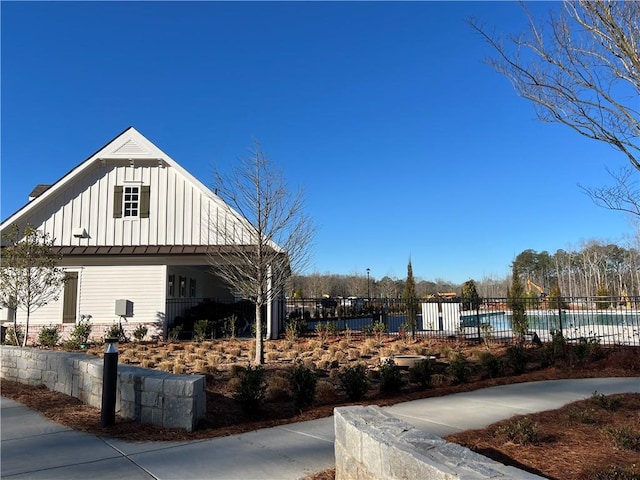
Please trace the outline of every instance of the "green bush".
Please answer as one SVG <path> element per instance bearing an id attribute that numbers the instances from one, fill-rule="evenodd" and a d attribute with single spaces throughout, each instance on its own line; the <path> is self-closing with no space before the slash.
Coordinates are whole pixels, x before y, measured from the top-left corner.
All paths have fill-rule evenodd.
<path id="1" fill-rule="evenodd" d="M 433 374 L 433 370 L 432 365 L 430 360 L 426 359 L 415 363 L 414 366 L 409 368 L 409 378 L 412 383 L 417 383 L 423 388 L 427 388 L 431 386 L 431 375 Z"/>
<path id="2" fill-rule="evenodd" d="M 597 423 L 595 412 L 594 408 L 585 408 L 571 407 L 567 412 L 569 419 L 576 420 L 583 424 L 593 424 Z"/>
<path id="3" fill-rule="evenodd" d="M 182 325 L 176 325 L 168 331 L 168 341 L 170 342 L 174 342 L 178 341 L 179 336 L 181 331 L 182 331 Z"/>
<path id="4" fill-rule="evenodd" d="M 551 345 L 552 361 L 554 364 L 557 359 L 565 357 L 567 348 L 567 343 L 562 331 L 560 330 L 551 330 L 551 334 L 552 340 Z"/>
<path id="5" fill-rule="evenodd" d="M 640 451 L 640 432 L 628 425 L 618 426 L 620 427 L 611 426 L 607 427 L 605 431 L 606 434 L 617 448 L 634 451 Z"/>
<path id="6" fill-rule="evenodd" d="M 53 347 L 57 345 L 60 340 L 60 329 L 58 325 L 50 325 L 47 327 L 42 327 L 39 333 L 38 340 L 38 344 L 47 347 Z"/>
<path id="7" fill-rule="evenodd" d="M 511 442 L 522 445 L 535 444 L 538 440 L 538 425 L 530 417 L 526 416 L 519 419 L 509 421 L 508 423 L 497 428 L 496 433 L 497 437 L 502 437 Z"/>
<path id="8" fill-rule="evenodd" d="M 350 401 L 359 401 L 364 397 L 369 387 L 369 382 L 367 375 L 365 364 L 358 364 L 351 366 L 345 366 L 338 375 L 341 386 Z"/>
<path id="9" fill-rule="evenodd" d="M 471 372 L 467 358 L 461 353 L 456 353 L 450 361 L 449 365 L 447 369 L 448 374 L 452 377 L 453 382 L 457 384 L 464 383 L 467 381 Z"/>
<path id="10" fill-rule="evenodd" d="M 391 394 L 399 392 L 403 386 L 404 382 L 399 369 L 397 368 L 393 358 L 387 358 L 380 367 L 380 383 L 379 387 L 381 392 L 385 394 Z"/>
<path id="11" fill-rule="evenodd" d="M 241 380 L 233 398 L 241 407 L 245 413 L 254 413 L 260 410 L 264 402 L 267 387 L 265 379 L 265 368 L 261 366 L 252 367 L 250 364 L 241 375 Z"/>
<path id="12" fill-rule="evenodd" d="M 590 399 L 591 403 L 595 404 L 595 405 L 610 411 L 617 411 L 622 405 L 623 401 L 623 397 L 619 395 L 613 395 L 607 396 L 603 394 L 600 394 L 595 390 Z"/>
<path id="13" fill-rule="evenodd" d="M 286 338 L 290 340 L 294 340 L 298 338 L 303 336 L 306 332 L 307 327 L 306 322 L 302 317 L 298 316 L 293 316 L 289 318 L 286 324 L 285 330 L 285 334 Z"/>
<path id="14" fill-rule="evenodd" d="M 148 333 L 148 329 L 145 325 L 141 324 L 136 327 L 136 328 L 133 333 L 134 338 L 139 342 L 141 342 L 147 334 Z"/>
<path id="15" fill-rule="evenodd" d="M 70 349 L 75 349 L 82 348 L 82 346 L 87 344 L 92 330 L 92 325 L 89 320 L 82 319 L 75 325 L 70 335 L 69 339 L 64 342 L 64 347 Z"/>
<path id="16" fill-rule="evenodd" d="M 525 348 L 521 344 L 517 344 L 509 347 L 506 352 L 506 358 L 514 373 L 515 374 L 519 374 L 524 372 L 528 361 L 528 356 Z"/>
<path id="17" fill-rule="evenodd" d="M 494 355 L 490 352 L 482 352 L 479 357 L 479 360 L 482 367 L 485 371 L 488 378 L 496 378 L 502 376 L 503 372 L 503 365 L 501 361 L 498 357 Z"/>
<path id="18" fill-rule="evenodd" d="M 317 374 L 312 370 L 304 366 L 302 363 L 298 362 L 293 369 L 291 375 L 291 388 L 293 393 L 294 403 L 297 408 L 298 408 L 312 404 L 315 397 L 317 382 Z"/>
<path id="19" fill-rule="evenodd" d="M 207 334 L 209 323 L 206 319 L 197 320 L 194 324 L 193 339 L 197 342 L 201 342 L 205 340 L 207 336 Z"/>
<path id="20" fill-rule="evenodd" d="M 578 362 L 582 362 L 589 357 L 598 358 L 600 351 L 600 339 L 596 336 L 589 337 L 580 337 L 577 344 L 575 344 L 571 350 L 572 355 L 572 359 Z"/>
<path id="21" fill-rule="evenodd" d="M 124 330 L 124 329 L 120 323 L 114 323 L 106 330 L 105 335 L 106 338 L 117 338 L 120 343 L 124 343 L 128 342 L 128 339 Z"/>
<path id="22" fill-rule="evenodd" d="M 387 331 L 386 326 L 382 321 L 376 321 L 372 326 L 372 332 L 374 336 L 378 341 L 379 342 L 381 342 L 383 337 L 386 332 Z"/>

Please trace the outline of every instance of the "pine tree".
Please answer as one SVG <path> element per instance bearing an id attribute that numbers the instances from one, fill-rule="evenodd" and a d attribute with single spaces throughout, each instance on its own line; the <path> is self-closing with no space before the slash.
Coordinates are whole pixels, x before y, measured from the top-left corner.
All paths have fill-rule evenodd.
<path id="1" fill-rule="evenodd" d="M 407 325 L 411 332 L 412 339 L 415 339 L 417 327 L 417 308 L 416 287 L 413 275 L 411 259 L 409 261 L 407 271 L 407 277 L 403 293 L 403 298 L 406 302 L 407 314 Z"/>
<path id="2" fill-rule="evenodd" d="M 478 310 L 480 303 L 480 299 L 475 282 L 474 280 L 468 280 L 463 284 L 462 289 L 462 310 Z"/>
<path id="3" fill-rule="evenodd" d="M 508 303 L 512 311 L 512 327 L 516 341 L 521 345 L 524 341 L 524 336 L 528 330 L 528 320 L 526 314 L 526 305 L 525 290 L 519 275 L 518 267 L 514 264 L 512 267 L 512 281 L 509 293 Z"/>

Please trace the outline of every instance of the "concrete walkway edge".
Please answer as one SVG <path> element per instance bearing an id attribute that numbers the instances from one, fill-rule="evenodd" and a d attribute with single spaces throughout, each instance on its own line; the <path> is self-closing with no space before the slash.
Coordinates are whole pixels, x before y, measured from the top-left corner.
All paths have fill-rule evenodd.
<path id="1" fill-rule="evenodd" d="M 0 474 L 3 479 L 121 479 L 261 479 L 299 479 L 334 466 L 334 430 L 332 417 L 280 426 L 232 436 L 188 442 L 126 442 L 77 432 L 48 420 L 41 415 L 14 401 L 1 397 L 0 409 L 1 429 L 1 465 Z M 420 429 L 439 436 L 474 428 L 480 428 L 513 415 L 554 409 L 573 401 L 589 398 L 595 391 L 603 394 L 640 393 L 640 377 L 559 380 L 525 383 L 494 387 L 446 396 L 417 400 L 385 407 L 385 410 Z"/>

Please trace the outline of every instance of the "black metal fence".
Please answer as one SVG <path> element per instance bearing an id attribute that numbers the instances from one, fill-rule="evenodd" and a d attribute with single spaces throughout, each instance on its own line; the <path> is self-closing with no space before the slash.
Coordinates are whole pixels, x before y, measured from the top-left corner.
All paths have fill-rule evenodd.
<path id="1" fill-rule="evenodd" d="M 547 342 L 555 332 L 561 332 L 568 341 L 596 341 L 603 345 L 631 345 L 640 346 L 640 297 L 613 297 L 595 297 L 551 298 L 527 297 L 518 299 L 498 298 L 487 298 L 465 301 L 459 298 L 439 298 L 417 299 L 412 303 L 404 299 L 370 299 L 352 298 L 286 299 L 286 314 L 288 320 L 304 320 L 308 333 L 327 326 L 338 331 L 367 334 L 383 325 L 385 332 L 390 335 L 413 333 L 413 324 L 417 336 L 456 340 L 463 338 L 469 341 L 500 340 L 511 341 L 516 333 L 524 328 L 525 333 Z M 516 325 L 521 327 L 514 329 L 514 315 Z"/>
<path id="2" fill-rule="evenodd" d="M 247 337 L 252 335 L 252 330 L 255 323 L 255 304 L 247 300 L 238 300 L 231 298 L 176 298 L 166 300 L 166 317 L 168 321 L 168 333 L 174 331 L 178 339 L 192 339 L 196 322 L 206 320 L 209 324 L 207 331 L 207 337 L 218 338 L 225 336 L 234 336 Z"/>

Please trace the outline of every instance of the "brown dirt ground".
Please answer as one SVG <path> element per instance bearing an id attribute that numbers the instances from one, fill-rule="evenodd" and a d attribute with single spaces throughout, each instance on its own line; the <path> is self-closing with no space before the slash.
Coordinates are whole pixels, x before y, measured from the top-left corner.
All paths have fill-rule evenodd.
<path id="1" fill-rule="evenodd" d="M 334 407 L 351 404 L 339 390 L 301 411 L 295 409 L 287 393 L 272 394 L 261 411 L 253 415 L 244 414 L 233 399 L 233 377 L 237 375 L 237 367 L 230 365 L 219 365 L 215 370 L 207 373 L 207 417 L 195 432 L 144 425 L 117 417 L 115 425 L 104 429 L 100 427 L 100 410 L 83 404 L 75 398 L 40 387 L 31 387 L 3 380 L 0 385 L 2 395 L 24 404 L 56 422 L 77 430 L 102 436 L 134 441 L 166 441 L 202 439 L 241 433 L 261 428 L 330 416 Z M 541 434 L 545 440 L 528 447 L 506 443 L 494 437 L 495 425 L 477 432 L 465 432 L 449 440 L 463 444 L 503 463 L 526 467 L 529 471 L 548 472 L 549 478 L 584 479 L 585 459 L 591 459 L 589 465 L 607 466 L 621 458 L 631 458 L 640 469 L 640 460 L 636 452 L 594 453 L 604 451 L 606 442 L 598 438 L 595 443 L 586 441 L 587 437 L 592 441 L 596 436 L 592 432 L 580 433 L 575 422 L 559 421 L 567 416 L 562 410 L 558 413 L 547 413 L 536 422 L 563 426 L 564 435 L 541 427 Z M 508 374 L 498 378 L 486 378 L 478 364 L 472 364 L 472 375 L 468 382 L 456 385 L 445 377 L 441 384 L 424 390 L 413 384 L 406 386 L 400 394 L 389 396 L 381 395 L 374 382 L 365 399 L 357 404 L 389 405 L 414 399 L 445 395 L 505 384 L 567 378 L 634 376 L 640 373 L 640 348 L 618 349 L 612 350 L 602 349 L 598 354 L 581 361 L 565 361 L 548 368 L 542 368 L 536 360 L 538 349 L 529 349 L 530 360 L 525 373 L 518 375 Z M 267 362 L 266 366 L 268 379 L 285 374 L 291 363 L 286 361 Z M 640 433 L 640 399 L 630 403 L 635 410 L 623 410 L 635 419 L 634 428 Z M 337 385 L 337 377 L 329 369 L 318 371 L 320 379 Z M 487 348 L 477 347 L 457 347 L 472 361 L 477 352 Z M 332 469 L 310 477 L 314 480 L 328 480 L 335 477 Z M 492 353 L 499 356 L 504 354 L 505 346 L 493 346 Z M 364 359 L 371 365 L 379 362 L 379 355 Z M 177 349 L 167 344 L 153 346 L 154 351 L 160 349 Z M 120 356 L 127 358 L 126 349 L 132 347 L 119 346 Z M 333 340 L 327 340 L 322 349 L 329 349 Z M 101 353 L 99 347 L 90 353 Z M 567 443 L 571 437 L 578 442 Z M 429 349 L 438 348 L 429 343 Z M 361 338 L 350 343 L 365 341 Z"/>

